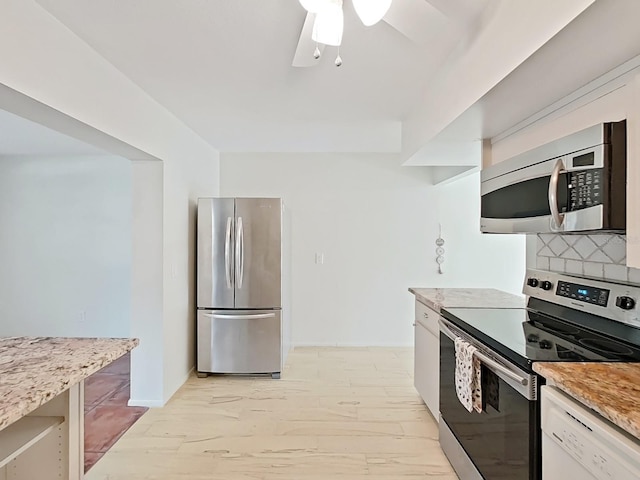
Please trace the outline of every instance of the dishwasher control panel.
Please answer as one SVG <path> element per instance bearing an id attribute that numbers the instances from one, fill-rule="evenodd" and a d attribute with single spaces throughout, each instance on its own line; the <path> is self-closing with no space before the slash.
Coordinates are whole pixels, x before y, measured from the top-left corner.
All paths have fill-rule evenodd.
<path id="1" fill-rule="evenodd" d="M 542 409 L 541 419 L 543 451 L 542 455 L 543 471 L 543 480 L 553 480 L 559 478 L 579 478 L 583 480 L 637 480 L 640 476 L 640 442 L 616 427 L 593 411 L 550 386 L 542 386 Z"/>

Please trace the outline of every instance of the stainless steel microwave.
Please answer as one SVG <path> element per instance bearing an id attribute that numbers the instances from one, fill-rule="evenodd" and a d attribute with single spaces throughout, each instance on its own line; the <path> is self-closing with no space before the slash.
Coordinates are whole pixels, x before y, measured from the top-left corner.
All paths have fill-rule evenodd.
<path id="1" fill-rule="evenodd" d="M 533 149 L 485 169 L 481 173 L 481 231 L 487 233 L 529 233 L 607 231 L 625 231 L 626 224 L 626 120 L 616 122 L 601 123 Z"/>

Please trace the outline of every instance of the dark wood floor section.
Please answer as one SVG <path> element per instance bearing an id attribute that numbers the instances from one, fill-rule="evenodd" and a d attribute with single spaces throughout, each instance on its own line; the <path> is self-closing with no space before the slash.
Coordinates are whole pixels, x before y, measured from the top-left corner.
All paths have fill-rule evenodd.
<path id="1" fill-rule="evenodd" d="M 148 409 L 143 407 L 132 407 L 126 406 L 130 396 L 130 355 L 127 354 L 88 378 L 85 382 L 85 472 L 89 470 L 113 445 Z"/>

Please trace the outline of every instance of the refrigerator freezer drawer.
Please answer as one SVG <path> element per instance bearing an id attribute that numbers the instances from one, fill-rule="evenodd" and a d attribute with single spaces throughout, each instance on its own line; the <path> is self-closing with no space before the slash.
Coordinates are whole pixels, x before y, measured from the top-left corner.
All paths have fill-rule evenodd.
<path id="1" fill-rule="evenodd" d="M 247 374 L 258 373 L 279 373 L 281 369 L 281 310 L 199 310 L 197 316 L 197 372 Z"/>

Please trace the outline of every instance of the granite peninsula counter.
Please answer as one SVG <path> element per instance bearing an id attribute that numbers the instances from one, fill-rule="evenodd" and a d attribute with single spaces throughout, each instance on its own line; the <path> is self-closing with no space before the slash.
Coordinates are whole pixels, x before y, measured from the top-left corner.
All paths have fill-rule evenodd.
<path id="1" fill-rule="evenodd" d="M 417 300 L 432 309 L 438 312 L 443 308 L 525 308 L 527 298 L 498 290 L 489 288 L 421 288 L 413 287 L 408 290 L 414 294 Z"/>
<path id="2" fill-rule="evenodd" d="M 14 479 L 37 479 L 59 478 L 82 479 L 83 473 L 84 379 L 138 346 L 138 339 L 84 338 L 30 337 L 0 337 L 0 479 L 10 467 Z"/>

